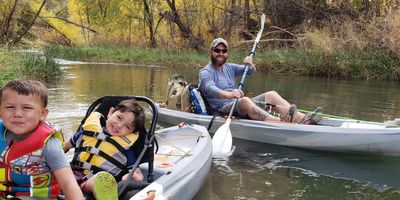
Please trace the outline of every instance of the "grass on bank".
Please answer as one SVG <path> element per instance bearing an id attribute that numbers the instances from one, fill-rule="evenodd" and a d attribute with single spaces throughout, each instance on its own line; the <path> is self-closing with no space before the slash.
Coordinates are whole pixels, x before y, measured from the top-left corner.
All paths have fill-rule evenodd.
<path id="1" fill-rule="evenodd" d="M 109 45 L 107 46 L 87 46 L 83 47 L 55 46 L 49 46 L 45 48 L 45 54 L 55 58 L 61 58 L 69 60 L 89 61 L 100 62 L 128 63 L 135 64 L 161 65 L 170 66 L 174 65 L 180 67 L 193 67 L 191 65 L 200 66 L 207 62 L 208 56 L 204 55 L 188 49 L 173 49 L 157 48 L 153 49 L 132 47 L 122 47 Z"/>
<path id="2" fill-rule="evenodd" d="M 288 73 L 312 76 L 317 76 L 329 78 L 347 79 L 387 80 L 394 81 L 400 80 L 399 66 L 398 67 L 395 59 L 379 52 L 374 51 L 366 52 L 342 51 L 335 51 L 331 53 L 327 53 L 310 49 L 304 49 L 299 48 L 295 49 L 283 49 L 259 52 L 257 59 L 258 66 L 262 66 L 260 70 L 262 70 L 279 73 Z"/>
<path id="3" fill-rule="evenodd" d="M 0 48 L 0 85 L 1 85 L 10 80 L 16 78 L 20 78 L 24 77 L 39 80 L 46 82 L 54 79 L 62 74 L 62 70 L 60 69 L 59 65 L 56 64 L 54 60 L 50 58 L 37 53 L 30 53 L 22 52 L 11 49 Z"/>
<path id="4" fill-rule="evenodd" d="M 345 79 L 389 80 L 394 81 L 400 80 L 399 68 L 395 59 L 378 50 L 372 49 L 362 51 L 351 48 L 334 48 L 328 51 L 317 47 L 303 46 L 300 45 L 292 48 L 269 48 L 256 51 L 255 63 L 257 64 L 258 70 L 271 73 L 284 73 Z M 198 68 L 206 65 L 210 59 L 207 53 L 200 54 L 192 50 L 143 49 L 110 46 L 80 47 L 53 46 L 46 48 L 46 55 L 56 58 L 61 58 L 70 60 L 108 62 L 140 64 L 149 64 L 162 65 L 171 67 L 175 66 L 180 67 L 194 67 Z M 242 63 L 245 56 L 249 53 L 233 49 L 229 54 L 228 62 Z"/>

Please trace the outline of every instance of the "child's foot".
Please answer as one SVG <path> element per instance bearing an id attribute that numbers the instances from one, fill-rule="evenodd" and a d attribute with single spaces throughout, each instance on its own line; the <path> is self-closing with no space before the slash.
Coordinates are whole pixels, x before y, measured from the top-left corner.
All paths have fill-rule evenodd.
<path id="1" fill-rule="evenodd" d="M 97 173 L 93 184 L 94 190 L 94 194 L 96 198 L 96 200 L 117 200 L 118 198 L 118 191 L 117 184 L 115 179 L 110 173 L 102 171 L 102 172 Z"/>

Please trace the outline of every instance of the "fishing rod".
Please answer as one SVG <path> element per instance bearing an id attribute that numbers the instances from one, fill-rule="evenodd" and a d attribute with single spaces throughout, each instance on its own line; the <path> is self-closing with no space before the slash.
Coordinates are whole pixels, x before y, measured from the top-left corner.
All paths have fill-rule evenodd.
<path id="1" fill-rule="evenodd" d="M 288 106 L 280 105 L 268 103 L 269 102 L 259 101 L 253 100 L 254 103 L 264 106 L 268 107 L 268 106 L 270 107 L 269 111 L 271 112 L 271 109 L 274 107 L 280 108 L 284 108 L 288 109 L 290 107 Z M 326 117 L 340 119 L 351 119 L 353 118 L 338 116 L 329 114 L 321 113 L 319 115 Z M 302 109 L 297 109 L 299 112 L 304 113 L 309 113 L 313 112 L 313 111 Z"/>

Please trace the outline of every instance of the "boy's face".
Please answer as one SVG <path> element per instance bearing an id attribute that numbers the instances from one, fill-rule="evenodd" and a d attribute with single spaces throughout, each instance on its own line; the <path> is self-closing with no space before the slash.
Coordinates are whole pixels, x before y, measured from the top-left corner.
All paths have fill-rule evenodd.
<path id="1" fill-rule="evenodd" d="M 40 121 L 45 119 L 48 113 L 48 109 L 44 107 L 40 98 L 38 95 L 31 95 L 27 96 L 23 95 L 19 95 L 15 90 L 10 89 L 3 90 L 0 108 L 0 116 L 2 117 L 4 125 L 7 129 L 13 133 L 18 135 L 22 135 L 30 133 L 36 128 Z"/>
<path id="2" fill-rule="evenodd" d="M 109 134 L 113 136 L 125 136 L 132 133 L 135 126 L 134 122 L 135 118 L 134 114 L 131 112 L 122 112 L 118 110 L 114 112 L 114 108 L 111 108 L 109 112 L 107 121 L 106 122 L 106 129 Z"/>

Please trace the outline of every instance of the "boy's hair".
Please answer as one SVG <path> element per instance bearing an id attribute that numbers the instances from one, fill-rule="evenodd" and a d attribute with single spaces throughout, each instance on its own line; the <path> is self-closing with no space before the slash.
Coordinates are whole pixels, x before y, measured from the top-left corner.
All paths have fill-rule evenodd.
<path id="1" fill-rule="evenodd" d="M 143 109 L 136 101 L 132 99 L 127 99 L 129 100 L 124 100 L 119 103 L 118 103 L 113 112 L 117 111 L 118 110 L 121 112 L 131 112 L 134 114 L 135 118 L 134 124 L 135 128 L 134 128 L 133 132 L 135 132 L 142 129 L 144 127 L 145 121 L 145 113 Z"/>
<path id="2" fill-rule="evenodd" d="M 23 95 L 27 96 L 31 95 L 35 95 L 39 96 L 42 102 L 43 107 L 47 107 L 48 99 L 48 90 L 46 86 L 42 83 L 38 81 L 34 80 L 24 79 L 14 79 L 4 84 L 0 89 L 0 104 L 2 98 L 3 92 L 4 90 L 9 89 L 16 91 L 19 95 Z"/>

